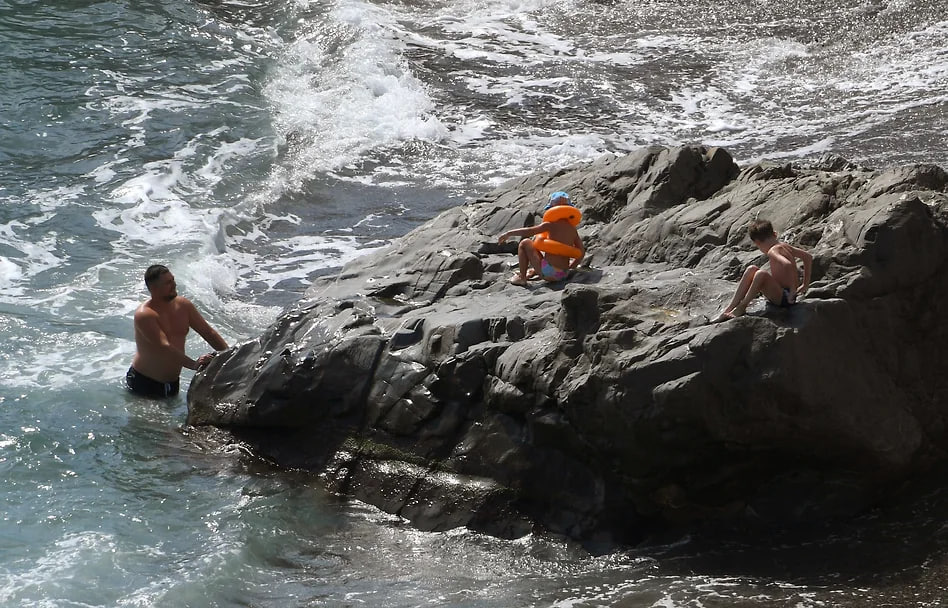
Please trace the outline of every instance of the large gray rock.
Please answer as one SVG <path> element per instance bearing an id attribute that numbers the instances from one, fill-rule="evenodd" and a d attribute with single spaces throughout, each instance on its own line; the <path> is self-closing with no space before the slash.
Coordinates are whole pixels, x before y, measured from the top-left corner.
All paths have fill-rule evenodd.
<path id="1" fill-rule="evenodd" d="M 853 515 L 946 455 L 948 390 L 942 352 L 948 341 L 947 173 L 931 165 L 872 172 L 833 157 L 809 167 L 763 163 L 740 170 L 724 149 L 646 148 L 633 154 L 515 180 L 483 198 L 443 213 L 386 248 L 349 263 L 337 276 L 317 280 L 304 299 L 257 339 L 234 347 L 194 378 L 189 394 L 189 424 L 223 427 L 282 465 L 312 469 L 335 491 L 358 497 L 430 531 L 464 526 L 509 538 L 538 527 L 593 543 L 627 542 L 658 526 L 713 519 L 779 525 Z M 745 317 L 719 324 L 708 323 L 730 298 L 744 266 L 761 258 L 744 233 L 749 220 L 769 218 L 783 238 L 807 248 L 814 254 L 814 284 L 806 299 L 788 312 L 758 305 Z M 516 244 L 496 245 L 498 233 L 537 222 L 548 191 L 566 189 L 585 215 L 580 231 L 588 247 L 587 265 L 565 284 L 511 286 Z"/>

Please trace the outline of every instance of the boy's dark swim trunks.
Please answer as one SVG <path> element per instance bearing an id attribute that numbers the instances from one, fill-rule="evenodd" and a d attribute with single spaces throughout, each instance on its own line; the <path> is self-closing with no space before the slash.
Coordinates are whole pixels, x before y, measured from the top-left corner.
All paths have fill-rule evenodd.
<path id="1" fill-rule="evenodd" d="M 138 395 L 147 397 L 160 398 L 170 397 L 176 395 L 179 391 L 179 381 L 174 381 L 169 383 L 157 381 L 142 374 L 130 366 L 126 376 L 126 385 L 129 391 Z"/>
<path id="2" fill-rule="evenodd" d="M 796 294 L 792 292 L 789 288 L 783 288 L 781 301 L 779 305 L 781 307 L 787 308 L 795 304 L 796 304 Z"/>

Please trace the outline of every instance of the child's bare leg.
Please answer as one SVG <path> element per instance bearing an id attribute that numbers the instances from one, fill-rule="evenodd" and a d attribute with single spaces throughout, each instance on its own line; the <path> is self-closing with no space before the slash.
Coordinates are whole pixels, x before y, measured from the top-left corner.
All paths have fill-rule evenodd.
<path id="1" fill-rule="evenodd" d="M 535 268 L 539 269 L 539 255 L 534 247 L 531 239 L 522 239 L 518 246 L 518 252 L 519 270 L 518 274 L 511 278 L 510 283 L 522 286 L 527 284 L 528 274 L 528 268 L 531 264 Z"/>
<path id="2" fill-rule="evenodd" d="M 532 276 L 537 277 L 542 277 L 542 272 L 541 253 L 533 247 L 531 240 L 529 245 L 525 248 L 527 251 L 529 262 L 532 268 Z"/>
<path id="3" fill-rule="evenodd" d="M 732 317 L 731 312 L 743 301 L 751 287 L 754 279 L 760 269 L 755 265 L 748 266 L 739 282 L 732 300 L 719 316 L 717 320 L 721 320 Z"/>
<path id="4" fill-rule="evenodd" d="M 783 290 L 779 284 L 768 271 L 759 271 L 755 275 L 747 292 L 743 300 L 731 311 L 731 315 L 736 317 L 745 314 L 747 307 L 753 299 L 762 293 L 769 300 L 774 303 L 780 303 Z"/>

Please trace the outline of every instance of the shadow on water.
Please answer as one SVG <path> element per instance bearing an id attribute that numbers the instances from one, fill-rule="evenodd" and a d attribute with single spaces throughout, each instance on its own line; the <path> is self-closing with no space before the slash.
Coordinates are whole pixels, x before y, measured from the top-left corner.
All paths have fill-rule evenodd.
<path id="1" fill-rule="evenodd" d="M 948 466 L 912 482 L 899 493 L 869 512 L 849 520 L 775 531 L 743 530 L 712 526 L 680 535 L 672 542 L 654 538 L 633 551 L 656 557 L 669 575 L 688 575 L 696 573 L 712 576 L 741 577 L 783 581 L 807 587 L 866 587 L 902 595 L 902 590 L 920 585 L 929 591 L 947 587 L 927 580 L 933 578 L 948 578 L 948 527 L 944 515 L 948 510 L 948 490 L 941 483 L 948 471 Z"/>

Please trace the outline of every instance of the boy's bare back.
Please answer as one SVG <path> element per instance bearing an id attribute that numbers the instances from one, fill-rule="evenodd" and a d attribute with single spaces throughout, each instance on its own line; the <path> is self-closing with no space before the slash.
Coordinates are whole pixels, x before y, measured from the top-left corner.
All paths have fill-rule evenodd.
<path id="1" fill-rule="evenodd" d="M 798 255 L 793 252 L 796 248 L 784 242 L 778 242 L 767 251 L 767 255 L 770 263 L 770 270 L 771 274 L 781 287 L 790 289 L 792 293 L 796 293 L 799 286 L 799 270 L 797 264 Z"/>
<path id="2" fill-rule="evenodd" d="M 576 228 L 566 220 L 557 221 L 544 223 L 549 234 L 549 239 L 580 249 L 583 247 L 580 237 Z M 570 258 L 545 252 L 544 256 L 552 266 L 561 269 L 566 269 L 570 267 Z"/>

